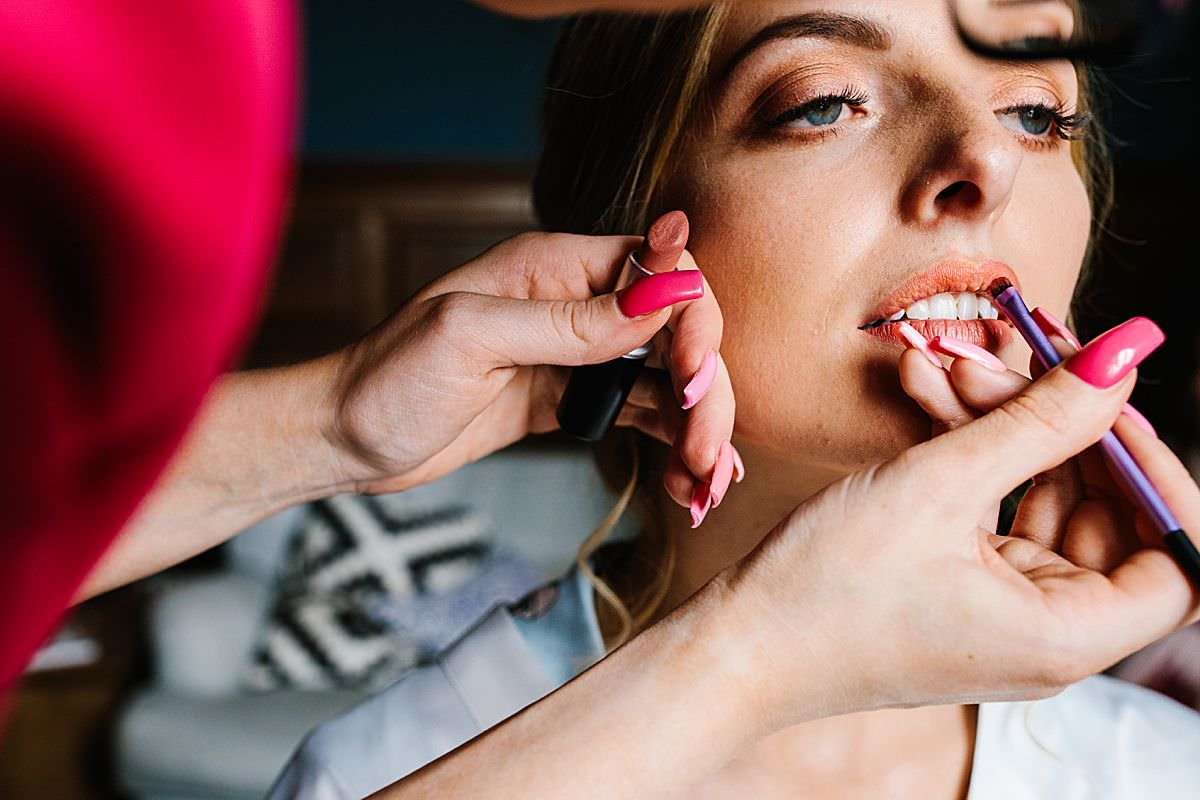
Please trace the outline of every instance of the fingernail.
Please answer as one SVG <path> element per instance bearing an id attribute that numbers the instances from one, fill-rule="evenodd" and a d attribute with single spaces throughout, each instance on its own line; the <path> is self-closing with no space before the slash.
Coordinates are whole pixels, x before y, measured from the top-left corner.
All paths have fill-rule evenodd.
<path id="1" fill-rule="evenodd" d="M 681 407 L 685 410 L 691 409 L 705 396 L 711 387 L 715 378 L 717 369 L 717 353 L 710 350 L 703 359 L 700 367 L 683 391 L 684 401 Z"/>
<path id="2" fill-rule="evenodd" d="M 651 225 L 643 242 L 635 257 L 640 265 L 647 271 L 657 273 L 670 271 L 674 269 L 686 246 L 690 231 L 688 217 L 681 211 L 672 211 L 660 217 Z"/>
<path id="3" fill-rule="evenodd" d="M 948 337 L 936 336 L 928 343 L 931 350 L 955 358 L 962 358 L 979 363 L 993 371 L 1000 372 L 1007 372 L 1007 367 L 1000 359 L 990 352 L 971 343 Z"/>
<path id="4" fill-rule="evenodd" d="M 616 294 L 618 306 L 624 315 L 630 318 L 641 317 L 680 302 L 698 299 L 704 295 L 703 277 L 700 271 L 692 269 L 660 273 L 642 278 Z"/>
<path id="5" fill-rule="evenodd" d="M 1157 433 L 1155 429 L 1148 419 L 1129 403 L 1126 403 L 1123 408 L 1123 413 L 1139 426 L 1153 436 L 1157 438 Z"/>
<path id="6" fill-rule="evenodd" d="M 694 488 L 691 500 L 690 508 L 692 520 L 692 529 L 698 528 L 704 520 L 712 505 L 712 495 L 710 491 L 709 484 L 701 482 Z"/>
<path id="7" fill-rule="evenodd" d="M 733 449 L 729 441 L 725 441 L 720 445 L 714 469 L 710 487 L 714 507 L 719 507 L 729 487 L 733 474 L 734 468 Z"/>
<path id="8" fill-rule="evenodd" d="M 1135 317 L 1111 329 L 1090 342 L 1066 362 L 1066 369 L 1091 385 L 1103 389 L 1109 388 L 1120 381 L 1162 343 L 1165 337 L 1160 328 L 1152 321 L 1143 317 Z"/>
<path id="9" fill-rule="evenodd" d="M 898 334 L 907 342 L 909 346 L 922 352 L 928 360 L 940 369 L 943 367 L 940 360 L 929 347 L 929 342 L 907 322 L 901 322 L 897 327 Z"/>
<path id="10" fill-rule="evenodd" d="M 744 480 L 746 473 L 745 467 L 741 456 L 737 449 L 731 445 L 732 453 L 733 451 L 734 475 L 733 479 L 735 483 L 740 483 Z"/>
<path id="11" fill-rule="evenodd" d="M 1075 350 L 1079 350 L 1082 346 L 1077 337 L 1059 320 L 1050 313 L 1039 307 L 1034 309 L 1031 314 L 1039 328 L 1048 336 L 1056 334 L 1073 346 Z"/>

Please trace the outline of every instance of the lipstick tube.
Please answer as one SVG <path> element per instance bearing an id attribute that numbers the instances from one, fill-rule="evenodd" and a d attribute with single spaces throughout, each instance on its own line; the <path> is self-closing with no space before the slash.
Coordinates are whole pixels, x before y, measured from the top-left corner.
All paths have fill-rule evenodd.
<path id="1" fill-rule="evenodd" d="M 573 370 L 557 409 L 557 421 L 563 430 L 584 441 L 593 442 L 602 440 L 614 426 L 621 410 L 651 350 L 649 342 L 609 362 L 578 367 Z M 635 250 L 628 255 L 614 290 L 619 291 L 648 276 L 654 274 L 640 264 Z"/>

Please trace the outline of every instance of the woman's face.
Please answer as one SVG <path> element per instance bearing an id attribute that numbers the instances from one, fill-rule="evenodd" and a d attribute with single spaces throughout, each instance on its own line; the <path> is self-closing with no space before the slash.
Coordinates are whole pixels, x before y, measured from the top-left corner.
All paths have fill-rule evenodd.
<path id="1" fill-rule="evenodd" d="M 878 460 L 929 434 L 929 422 L 900 391 L 896 365 L 902 348 L 894 323 L 865 327 L 903 311 L 926 337 L 942 334 L 984 346 L 1021 372 L 1027 369 L 1028 350 L 1007 322 L 977 317 L 989 283 L 1000 276 L 1016 283 L 1029 303 L 1065 315 L 1086 247 L 1090 215 L 1088 199 L 1065 140 L 1077 102 L 1077 78 L 1069 62 L 998 63 L 974 56 L 962 45 L 943 0 L 799 0 L 788 2 L 735 4 L 716 54 L 711 115 L 700 115 L 669 191 L 689 213 L 695 231 L 691 246 L 726 314 L 723 350 L 738 393 L 738 433 L 747 441 L 787 457 L 839 470 Z"/>

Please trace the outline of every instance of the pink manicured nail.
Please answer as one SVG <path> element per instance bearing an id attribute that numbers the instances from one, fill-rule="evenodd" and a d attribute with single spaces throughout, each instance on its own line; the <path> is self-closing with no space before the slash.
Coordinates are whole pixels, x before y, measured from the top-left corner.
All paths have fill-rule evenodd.
<path id="1" fill-rule="evenodd" d="M 692 495 L 690 509 L 692 520 L 692 529 L 698 528 L 704 520 L 712 505 L 713 498 L 710 489 L 709 484 L 703 482 L 696 485 Z"/>
<path id="2" fill-rule="evenodd" d="M 717 370 L 717 353 L 710 350 L 705 356 L 698 370 L 683 391 L 684 401 L 681 407 L 685 410 L 691 409 L 705 396 L 713 384 Z"/>
<path id="3" fill-rule="evenodd" d="M 1041 330 L 1050 337 L 1057 335 L 1077 351 L 1081 349 L 1082 345 L 1076 336 L 1059 320 L 1050 313 L 1041 308 L 1036 308 L 1030 313 Z M 1129 403 L 1125 403 L 1122 412 L 1144 430 L 1157 438 L 1157 432 L 1148 419 Z"/>
<path id="4" fill-rule="evenodd" d="M 929 347 L 934 351 L 955 358 L 962 358 L 979 363 L 993 371 L 1000 372 L 1007 372 L 1007 367 L 1000 359 L 990 352 L 973 344 L 952 338 L 940 336 L 935 336 L 929 343 Z"/>
<path id="5" fill-rule="evenodd" d="M 928 340 L 907 322 L 901 322 L 897 327 L 897 331 L 902 338 L 913 348 L 923 353 L 929 361 L 940 369 L 943 367 L 939 358 L 930 349 Z"/>
<path id="6" fill-rule="evenodd" d="M 725 441 L 720 445 L 714 469 L 710 487 L 714 507 L 719 507 L 729 487 L 733 474 L 734 469 L 733 448 L 729 441 Z"/>
<path id="7" fill-rule="evenodd" d="M 1059 320 L 1050 313 L 1039 307 L 1034 309 L 1030 314 L 1044 334 L 1051 335 L 1056 334 L 1073 346 L 1077 350 L 1081 349 L 1082 345 L 1076 336 Z"/>
<path id="8" fill-rule="evenodd" d="M 1161 344 L 1165 339 L 1163 332 L 1155 323 L 1145 317 L 1135 317 L 1113 328 L 1090 342 L 1066 362 L 1066 369 L 1094 387 L 1106 389 L 1119 382 Z"/>
<path id="9" fill-rule="evenodd" d="M 1130 404 L 1126 403 L 1123 408 L 1123 413 L 1136 423 L 1141 428 L 1157 438 L 1157 432 L 1149 420 Z"/>
<path id="10" fill-rule="evenodd" d="M 634 318 L 646 315 L 680 302 L 698 299 L 704 295 L 703 276 L 699 270 L 678 270 L 644 277 L 617 293 L 618 307 L 625 316 Z"/>
<path id="11" fill-rule="evenodd" d="M 731 445 L 732 453 L 733 451 L 734 474 L 733 479 L 735 483 L 740 483 L 744 480 L 746 473 L 745 467 L 741 456 L 737 449 Z"/>

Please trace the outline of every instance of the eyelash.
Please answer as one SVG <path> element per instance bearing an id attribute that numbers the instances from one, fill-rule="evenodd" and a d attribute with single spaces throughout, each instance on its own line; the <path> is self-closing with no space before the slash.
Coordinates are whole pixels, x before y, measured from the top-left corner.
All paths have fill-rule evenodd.
<path id="1" fill-rule="evenodd" d="M 1069 142 L 1081 140 L 1091 120 L 1091 115 L 1086 112 L 1067 113 L 1066 105 L 1060 101 L 1051 106 L 1044 103 L 1020 104 L 1001 109 L 997 114 L 1009 114 L 1032 110 L 1043 112 L 1050 116 L 1053 129 L 1049 135 L 1035 136 L 1017 133 L 1019 138 L 1032 146 L 1046 149 L 1055 148 L 1063 141 Z"/>
<path id="2" fill-rule="evenodd" d="M 1076 141 L 1081 139 L 1091 121 L 1091 115 L 1085 112 L 1068 113 L 1064 103 L 1059 102 L 1051 106 L 1044 103 L 1020 104 L 1001 109 L 997 114 L 1010 114 L 1024 111 L 1035 110 L 1049 114 L 1054 131 L 1049 135 L 1037 136 L 1018 133 L 1018 138 L 1033 147 L 1048 149 L 1057 147 L 1060 141 Z M 869 97 L 865 92 L 848 87 L 838 92 L 824 94 L 791 108 L 765 123 L 762 128 L 768 133 L 774 132 L 824 105 L 839 103 L 857 109 L 869 102 Z M 803 134 L 822 138 L 837 135 L 838 128 L 830 126 L 815 126 Z"/>
<path id="3" fill-rule="evenodd" d="M 824 94 L 806 101 L 799 105 L 791 108 L 774 118 L 767 121 L 764 127 L 767 131 L 775 131 L 790 123 L 800 119 L 807 114 L 823 105 L 838 103 L 844 104 L 852 108 L 858 108 L 866 104 L 870 98 L 865 92 L 848 87 L 838 92 Z M 819 136 L 836 135 L 837 130 L 830 126 L 813 127 L 808 134 Z"/>

